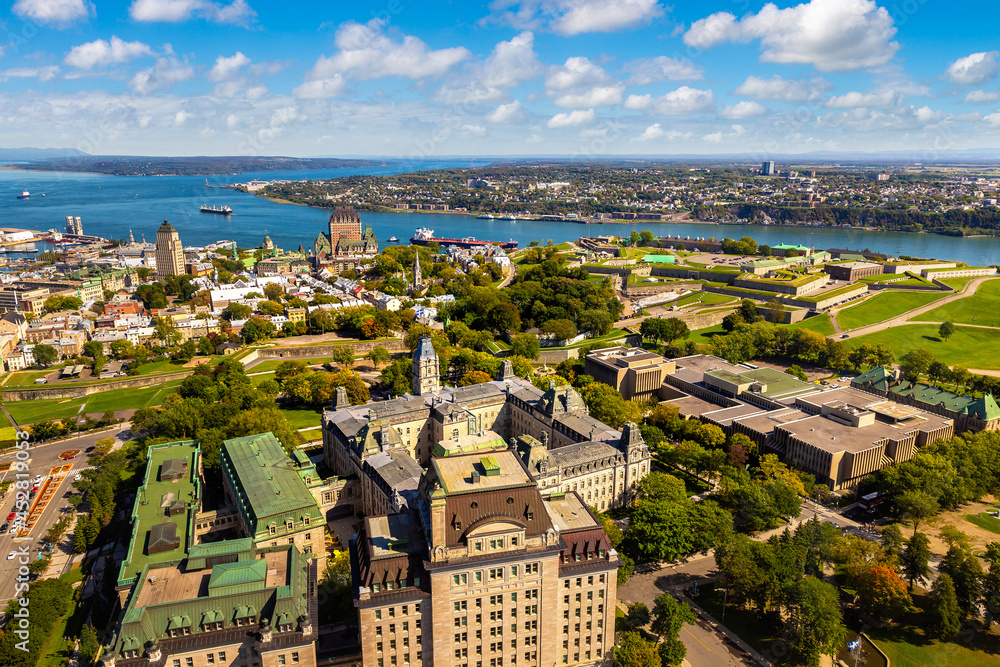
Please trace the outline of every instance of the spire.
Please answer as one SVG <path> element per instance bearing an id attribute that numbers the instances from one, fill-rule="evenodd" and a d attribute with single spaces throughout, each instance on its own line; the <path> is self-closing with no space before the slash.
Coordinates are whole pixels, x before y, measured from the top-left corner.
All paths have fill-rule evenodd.
<path id="1" fill-rule="evenodd" d="M 135 241 L 132 230 L 130 228 L 129 233 L 129 243 L 130 245 L 135 244 Z"/>
<path id="2" fill-rule="evenodd" d="M 413 286 L 414 290 L 420 290 L 422 287 L 422 274 L 419 259 L 419 249 L 414 248 L 415 253 L 414 270 L 414 277 Z"/>

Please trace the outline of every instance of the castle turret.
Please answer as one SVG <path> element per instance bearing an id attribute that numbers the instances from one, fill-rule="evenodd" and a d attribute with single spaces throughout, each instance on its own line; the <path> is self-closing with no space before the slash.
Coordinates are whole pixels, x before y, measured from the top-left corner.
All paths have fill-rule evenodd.
<path id="1" fill-rule="evenodd" d="M 437 353 L 434 349 L 431 336 L 422 336 L 419 341 L 413 357 L 412 366 L 412 391 L 416 396 L 426 395 L 440 390 L 440 371 Z"/>

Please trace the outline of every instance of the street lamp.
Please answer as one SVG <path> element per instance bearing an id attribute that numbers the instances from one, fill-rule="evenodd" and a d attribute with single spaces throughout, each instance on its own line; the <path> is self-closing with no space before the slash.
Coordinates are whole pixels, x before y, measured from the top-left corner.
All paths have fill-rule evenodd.
<path id="1" fill-rule="evenodd" d="M 721 623 L 724 625 L 726 607 L 726 603 L 728 594 L 728 588 L 715 588 L 716 592 L 721 590 L 724 594 L 724 601 L 722 613 Z"/>

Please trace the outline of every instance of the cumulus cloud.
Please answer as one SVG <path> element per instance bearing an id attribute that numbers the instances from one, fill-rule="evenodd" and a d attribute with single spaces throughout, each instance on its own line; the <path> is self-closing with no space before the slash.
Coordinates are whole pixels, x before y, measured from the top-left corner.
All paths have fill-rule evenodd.
<path id="1" fill-rule="evenodd" d="M 654 140 L 662 137 L 665 133 L 660 123 L 654 123 L 646 128 L 641 135 L 632 138 L 631 142 L 642 142 Z"/>
<path id="2" fill-rule="evenodd" d="M 64 26 L 79 20 L 87 19 L 93 11 L 93 5 L 86 0 L 17 0 L 12 7 L 13 13 L 23 18 L 29 19 L 40 23 Z"/>
<path id="3" fill-rule="evenodd" d="M 713 133 L 707 134 L 702 136 L 702 140 L 708 143 L 719 144 L 723 141 L 723 135 L 721 131 Z"/>
<path id="4" fill-rule="evenodd" d="M 194 77 L 194 68 L 173 58 L 160 58 L 153 67 L 136 72 L 130 82 L 130 86 L 137 94 L 144 95 L 155 91 L 164 89 Z"/>
<path id="5" fill-rule="evenodd" d="M 815 78 L 811 80 L 791 80 L 775 75 L 768 79 L 751 75 L 735 90 L 736 94 L 758 100 L 804 101 L 817 99 L 833 86 L 822 78 Z"/>
<path id="6" fill-rule="evenodd" d="M 587 110 L 574 110 L 570 112 L 562 113 L 557 114 L 550 118 L 546 125 L 550 128 L 562 128 L 576 126 L 593 123 L 597 118 L 595 111 L 592 108 Z"/>
<path id="7" fill-rule="evenodd" d="M 743 119 L 756 117 L 762 115 L 766 112 L 766 108 L 758 102 L 752 101 L 741 101 L 736 104 L 727 106 L 719 113 L 725 118 L 730 119 Z"/>
<path id="8" fill-rule="evenodd" d="M 199 18 L 222 24 L 249 25 L 256 19 L 256 13 L 245 0 L 235 0 L 227 5 L 205 0 L 134 0 L 128 9 L 131 19 L 142 22 L 182 22 L 195 18 Z"/>
<path id="9" fill-rule="evenodd" d="M 974 90 L 967 93 L 963 101 L 967 103 L 988 103 L 1000 100 L 1000 93 L 993 91 Z"/>
<path id="10" fill-rule="evenodd" d="M 826 103 L 827 108 L 840 109 L 862 107 L 891 108 L 898 107 L 902 104 L 902 94 L 891 90 L 862 93 L 855 90 L 842 95 L 829 98 Z"/>
<path id="11" fill-rule="evenodd" d="M 703 78 L 703 70 L 687 59 L 660 56 L 656 57 L 636 59 L 626 64 L 624 70 L 632 74 L 628 82 L 633 85 L 645 85 L 666 80 L 675 81 L 688 81 L 699 80 Z"/>
<path id="12" fill-rule="evenodd" d="M 0 71 L 0 79 L 5 80 L 9 78 L 33 78 L 37 79 L 41 82 L 46 82 L 54 79 L 60 74 L 60 68 L 56 66 L 44 66 L 42 67 L 31 67 L 13 68 Z"/>
<path id="13" fill-rule="evenodd" d="M 516 100 L 508 104 L 504 104 L 499 106 L 485 117 L 488 122 L 499 124 L 513 123 L 523 118 L 524 114 L 522 106 L 520 102 Z"/>
<path id="14" fill-rule="evenodd" d="M 533 48 L 534 34 L 525 31 L 508 41 L 499 42 L 488 57 L 483 62 L 470 65 L 459 75 L 448 81 L 433 97 L 437 101 L 452 104 L 469 102 L 484 103 L 492 103 L 508 99 L 508 90 L 536 77 L 541 73 L 542 67 Z"/>
<path id="15" fill-rule="evenodd" d="M 545 84 L 546 93 L 556 105 L 565 108 L 578 108 L 598 106 L 612 106 L 621 103 L 625 90 L 624 85 L 614 80 L 604 69 L 593 63 L 587 57 L 571 57 L 561 66 L 553 66 L 546 77 Z"/>
<path id="16" fill-rule="evenodd" d="M 714 96 L 712 90 L 702 90 L 683 86 L 658 98 L 648 95 L 630 95 L 624 104 L 624 108 L 632 110 L 650 111 L 662 115 L 688 115 L 708 111 L 714 108 Z"/>
<path id="17" fill-rule="evenodd" d="M 249 65 L 251 61 L 249 57 L 238 50 L 234 55 L 229 57 L 219 56 L 217 57 L 214 65 L 206 77 L 209 81 L 219 82 L 228 80 L 239 74 L 241 69 Z"/>
<path id="18" fill-rule="evenodd" d="M 595 32 L 612 32 L 641 25 L 663 14 L 663 9 L 658 0 L 496 0 L 491 4 L 492 18 L 518 28 L 545 29 L 564 35 L 572 35 Z"/>
<path id="19" fill-rule="evenodd" d="M 330 57 L 320 56 L 308 76 L 309 80 L 320 80 L 339 75 L 355 80 L 364 80 L 398 76 L 416 80 L 443 74 L 455 65 L 471 55 L 465 47 L 457 47 L 432 50 L 421 39 L 407 34 L 395 40 L 386 33 L 387 20 L 373 19 L 365 24 L 349 21 L 339 26 L 333 42 L 339 51 Z"/>
<path id="20" fill-rule="evenodd" d="M 946 75 L 951 82 L 961 85 L 981 85 L 991 80 L 995 77 L 1000 66 L 997 61 L 1000 52 L 996 51 L 974 53 L 956 60 L 947 68 Z"/>
<path id="21" fill-rule="evenodd" d="M 348 84 L 339 74 L 335 74 L 323 79 L 307 81 L 293 89 L 293 94 L 297 97 L 304 99 L 324 99 L 339 96 L 348 90 Z"/>
<path id="22" fill-rule="evenodd" d="M 899 43 L 891 41 L 897 30 L 887 9 L 878 7 L 874 0 L 812 0 L 782 10 L 772 3 L 768 3 L 756 14 L 749 14 L 740 19 L 727 12 L 718 12 L 693 23 L 683 37 L 684 43 L 691 47 L 708 48 L 727 42 L 745 42 L 759 40 L 761 49 L 760 61 L 788 64 L 811 64 L 821 71 L 842 71 L 876 67 L 888 63 L 899 49 Z"/>
<path id="23" fill-rule="evenodd" d="M 140 57 L 153 55 L 152 49 L 146 44 L 139 41 L 127 42 L 113 35 L 109 41 L 100 39 L 73 47 L 64 59 L 65 64 L 81 69 L 91 69 L 95 67 L 106 67 L 110 65 L 125 63 Z"/>
<path id="24" fill-rule="evenodd" d="M 983 121 L 991 125 L 1000 127 L 1000 109 L 998 111 L 988 115 L 983 118 Z"/>

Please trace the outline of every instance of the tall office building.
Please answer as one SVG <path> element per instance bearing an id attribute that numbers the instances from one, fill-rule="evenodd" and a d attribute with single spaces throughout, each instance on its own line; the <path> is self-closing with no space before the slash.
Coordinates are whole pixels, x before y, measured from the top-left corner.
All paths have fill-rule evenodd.
<path id="1" fill-rule="evenodd" d="M 157 266 L 156 273 L 157 280 L 164 281 L 168 275 L 185 275 L 184 253 L 178 232 L 165 219 L 163 223 L 156 232 L 156 249 L 155 253 Z"/>
<path id="2" fill-rule="evenodd" d="M 81 219 L 79 216 L 66 216 L 66 233 L 74 235 L 82 235 L 83 231 Z"/>
<path id="3" fill-rule="evenodd" d="M 775 175 L 776 171 L 775 161 L 765 161 L 762 163 L 761 174 L 766 176 Z"/>

